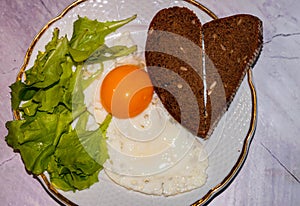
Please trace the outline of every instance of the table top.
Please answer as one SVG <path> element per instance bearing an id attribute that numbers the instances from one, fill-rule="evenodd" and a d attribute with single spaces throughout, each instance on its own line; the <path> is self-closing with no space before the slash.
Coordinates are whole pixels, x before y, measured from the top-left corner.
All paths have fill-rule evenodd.
<path id="1" fill-rule="evenodd" d="M 246 162 L 237 176 L 225 191 L 212 200 L 208 205 L 297 205 L 300 201 L 300 137 L 300 80 L 300 66 L 300 15 L 299 11 L 300 1 L 294 0 L 250 0 L 241 1 L 237 0 L 226 0 L 220 1 L 212 0 L 210 1 L 201 1 L 220 17 L 241 13 L 249 13 L 257 16 L 263 21 L 264 37 L 263 51 L 254 69 L 253 74 L 258 97 L 258 122 L 256 132 L 250 148 Z M 0 103 L 1 107 L 0 120 L 0 199 L 2 205 L 58 205 L 55 201 L 50 197 L 37 180 L 28 175 L 25 170 L 19 154 L 14 152 L 6 143 L 4 138 L 7 133 L 5 122 L 12 119 L 9 85 L 14 82 L 17 74 L 23 62 L 24 56 L 33 38 L 48 21 L 59 14 L 72 0 L 53 1 L 49 0 L 2 0 L 0 10 L 1 19 L 0 24 Z"/>

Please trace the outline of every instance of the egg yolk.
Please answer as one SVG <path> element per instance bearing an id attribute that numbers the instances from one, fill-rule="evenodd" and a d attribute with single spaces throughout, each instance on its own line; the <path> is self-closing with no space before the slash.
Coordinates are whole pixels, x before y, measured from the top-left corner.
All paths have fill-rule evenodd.
<path id="1" fill-rule="evenodd" d="M 115 68 L 106 75 L 102 83 L 100 91 L 101 102 L 106 111 L 111 114 L 115 117 L 122 119 L 135 117 L 142 112 L 147 108 L 152 99 L 153 93 L 153 88 L 148 73 L 136 65 L 123 65 Z"/>

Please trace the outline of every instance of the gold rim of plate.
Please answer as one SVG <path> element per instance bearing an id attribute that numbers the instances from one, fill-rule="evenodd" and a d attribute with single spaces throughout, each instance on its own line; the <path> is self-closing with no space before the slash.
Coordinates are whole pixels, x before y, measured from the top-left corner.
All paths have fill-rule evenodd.
<path id="1" fill-rule="evenodd" d="M 251 91 L 252 105 L 252 112 L 250 124 L 249 129 L 243 143 L 243 147 L 240 155 L 237 161 L 234 166 L 229 173 L 219 184 L 212 188 L 200 199 L 194 202 L 191 206 L 199 206 L 205 204 L 215 196 L 231 182 L 241 168 L 247 156 L 251 141 L 255 131 L 257 119 L 257 97 L 255 88 L 252 79 L 252 70 L 250 67 L 247 72 L 248 82 Z M 31 43 L 25 55 L 24 59 L 23 64 L 17 76 L 16 81 L 21 80 L 27 66 L 30 58 L 33 51 L 34 47 L 43 34 L 52 24 L 65 16 L 65 14 L 73 8 L 84 2 L 89 0 L 77 0 L 64 9 L 59 15 L 48 22 L 40 31 L 35 37 Z M 39 175 L 41 179 L 44 183 L 49 191 L 64 204 L 72 206 L 76 206 L 77 204 L 73 202 L 58 192 L 54 186 L 50 183 L 47 177 L 43 174 Z M 205 6 L 197 1 L 195 0 L 182 0 L 195 6 L 204 12 L 208 15 L 213 19 L 218 19 L 217 15 Z M 19 111 L 14 111 L 14 116 L 16 119 L 20 119 Z"/>

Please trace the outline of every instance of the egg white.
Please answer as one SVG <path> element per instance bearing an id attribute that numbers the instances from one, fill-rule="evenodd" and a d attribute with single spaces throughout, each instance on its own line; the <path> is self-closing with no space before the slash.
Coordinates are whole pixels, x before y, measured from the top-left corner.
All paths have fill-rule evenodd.
<path id="1" fill-rule="evenodd" d="M 205 183 L 207 178 L 206 169 L 208 166 L 208 158 L 202 158 L 206 156 L 205 151 L 201 143 L 195 140 L 195 141 L 191 149 L 179 162 L 169 169 L 154 175 L 135 176 L 125 175 L 121 175 L 116 173 L 109 170 L 105 170 L 106 174 L 116 183 L 128 189 L 151 195 L 159 195 L 170 196 L 175 195 L 181 193 L 187 192 L 200 187 Z"/>

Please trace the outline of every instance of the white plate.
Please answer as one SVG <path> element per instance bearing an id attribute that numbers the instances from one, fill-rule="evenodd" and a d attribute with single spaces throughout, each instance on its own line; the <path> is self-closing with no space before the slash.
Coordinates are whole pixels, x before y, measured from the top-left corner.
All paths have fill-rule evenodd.
<path id="1" fill-rule="evenodd" d="M 113 206 L 117 205 L 130 206 L 140 205 L 149 206 L 165 205 L 163 206 L 189 205 L 193 204 L 200 205 L 205 203 L 212 198 L 231 182 L 241 167 L 246 158 L 250 143 L 253 136 L 256 124 L 256 96 L 255 89 L 252 83 L 251 69 L 249 70 L 230 107 L 219 123 L 212 136 L 208 140 L 202 141 L 209 153 L 209 166 L 207 170 L 208 176 L 206 184 L 200 188 L 186 193 L 170 197 L 151 196 L 127 190 L 115 184 L 102 171 L 99 176 L 99 182 L 95 184 L 90 188 L 76 193 L 57 191 L 50 186 L 46 176 L 40 176 L 42 181 L 58 200 L 66 204 L 72 204 L 84 206 L 89 205 L 98 205 Z M 66 34 L 70 37 L 73 29 L 72 26 L 78 15 L 101 21 L 114 20 L 122 19 L 137 14 L 137 19 L 133 22 L 121 28 L 127 30 L 132 30 L 137 32 L 146 31 L 151 20 L 155 13 L 161 9 L 176 5 L 181 6 L 185 6 L 193 10 L 199 17 L 203 23 L 209 21 L 213 18 L 195 5 L 198 3 L 190 0 L 190 3 L 184 1 L 164 0 L 87 0 L 79 0 L 71 5 L 63 11 L 61 15 L 49 22 L 34 39 L 27 53 L 24 65 L 20 72 L 19 77 L 21 77 L 24 70 L 31 67 L 39 50 L 44 50 L 44 46 L 51 38 L 53 29 L 56 27 L 60 28 L 60 35 Z M 137 41 L 143 42 L 145 37 Z M 138 45 L 142 47 L 143 43 Z"/>

